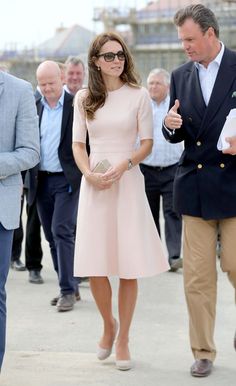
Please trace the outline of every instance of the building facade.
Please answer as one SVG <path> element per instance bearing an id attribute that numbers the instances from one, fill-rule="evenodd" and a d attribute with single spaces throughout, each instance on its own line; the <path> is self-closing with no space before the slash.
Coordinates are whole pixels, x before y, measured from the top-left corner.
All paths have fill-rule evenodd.
<path id="1" fill-rule="evenodd" d="M 122 34 L 130 48 L 135 59 L 136 67 L 145 85 L 146 78 L 151 69 L 157 67 L 161 67 L 171 71 L 178 66 L 186 61 L 186 57 L 178 39 L 176 28 L 173 22 L 173 18 L 176 11 L 180 8 L 190 4 L 201 3 L 211 8 L 217 16 L 220 27 L 220 39 L 230 48 L 236 51 L 236 0 L 158 0 L 147 2 L 146 6 L 141 9 L 137 9 L 125 7 L 102 7 L 94 9 L 94 22 L 98 24 L 102 23 L 105 31 L 116 30 Z M 69 28 L 65 28 L 61 27 L 56 30 L 54 36 L 33 49 L 20 52 L 12 49 L 5 52 L 0 53 L 0 65 L 7 65 L 11 73 L 30 81 L 35 86 L 36 82 L 35 75 L 35 71 L 38 65 L 42 60 L 49 59 L 53 59 L 59 61 L 63 61 L 70 55 L 79 55 L 84 62 L 87 63 L 87 52 L 90 43 L 95 33 L 75 24 Z"/>
<path id="2" fill-rule="evenodd" d="M 236 0 L 227 1 L 221 0 L 202 1 L 190 0 L 161 0 L 149 2 L 145 8 L 139 10 L 133 9 L 111 8 L 96 8 L 94 11 L 94 20 L 103 22 L 105 30 L 128 31 L 127 42 L 131 49 L 134 56 L 137 68 L 144 82 L 150 70 L 156 67 L 161 67 L 171 71 L 178 66 L 186 61 L 186 57 L 179 42 L 175 25 L 173 23 L 173 18 L 175 13 L 178 9 L 190 4 L 198 3 L 202 3 L 212 9 L 216 15 L 220 26 L 220 38 L 230 49 L 236 49 Z M 126 32 L 122 32 L 122 36 L 126 36 Z"/>

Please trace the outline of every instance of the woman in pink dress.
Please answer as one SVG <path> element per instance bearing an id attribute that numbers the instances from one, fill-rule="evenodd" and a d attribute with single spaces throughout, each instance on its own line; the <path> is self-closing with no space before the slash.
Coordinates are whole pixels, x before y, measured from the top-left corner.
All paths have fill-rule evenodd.
<path id="1" fill-rule="evenodd" d="M 138 165 L 150 153 L 152 146 L 152 111 L 148 91 L 139 85 L 131 55 L 125 43 L 120 36 L 114 33 L 103 33 L 95 38 L 90 47 L 88 56 L 89 79 L 87 88 L 77 93 L 74 104 L 73 149 L 75 160 L 83 175 L 81 185 L 78 213 L 74 268 L 75 276 L 90 278 L 90 287 L 104 324 L 104 331 L 98 346 L 97 356 L 101 361 L 110 356 L 115 338 L 116 366 L 118 370 L 129 370 L 132 366 L 128 344 L 129 332 L 137 297 L 137 278 L 152 276 L 168 270 L 169 266 L 158 235 L 145 193 L 144 179 Z M 114 318 L 112 310 L 112 292 L 109 277 L 116 275 L 120 280 L 118 305 L 119 311 L 119 322 Z M 86 149 L 86 138 L 88 130 L 91 154 L 88 158 Z M 137 135 L 140 139 L 140 147 L 136 149 Z"/>

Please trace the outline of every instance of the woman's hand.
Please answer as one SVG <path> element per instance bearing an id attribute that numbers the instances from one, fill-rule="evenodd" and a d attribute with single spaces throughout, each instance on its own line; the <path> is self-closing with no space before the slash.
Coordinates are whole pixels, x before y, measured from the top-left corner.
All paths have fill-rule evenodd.
<path id="1" fill-rule="evenodd" d="M 125 171 L 127 171 L 128 164 L 128 160 L 126 160 L 115 166 L 110 167 L 107 172 L 103 174 L 105 181 L 110 182 L 113 184 L 114 183 L 120 180 L 120 179 Z"/>
<path id="2" fill-rule="evenodd" d="M 103 190 L 108 189 L 112 186 L 113 182 L 112 179 L 107 179 L 106 177 L 104 178 L 105 175 L 106 174 L 89 172 L 85 176 L 86 180 L 97 189 L 99 190 Z"/>
<path id="3" fill-rule="evenodd" d="M 115 182 L 119 181 L 124 172 L 127 170 L 128 162 L 128 160 L 127 160 L 115 166 L 110 167 L 106 173 L 96 173 L 90 172 L 85 175 L 86 180 L 93 185 L 96 189 L 101 190 L 109 189 Z"/>

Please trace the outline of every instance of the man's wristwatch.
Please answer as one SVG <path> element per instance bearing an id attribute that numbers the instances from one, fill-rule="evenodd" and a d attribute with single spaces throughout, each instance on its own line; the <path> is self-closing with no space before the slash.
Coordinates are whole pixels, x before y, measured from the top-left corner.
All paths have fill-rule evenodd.
<path id="1" fill-rule="evenodd" d="M 128 170 L 130 170 L 133 166 L 132 160 L 130 159 L 128 159 Z"/>

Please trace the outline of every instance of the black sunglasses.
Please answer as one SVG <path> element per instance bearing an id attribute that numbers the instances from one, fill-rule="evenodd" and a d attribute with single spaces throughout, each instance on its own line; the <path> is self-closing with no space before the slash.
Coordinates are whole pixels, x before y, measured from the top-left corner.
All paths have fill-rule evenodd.
<path id="1" fill-rule="evenodd" d="M 101 57 L 103 56 L 105 61 L 107 62 L 111 62 L 115 60 L 116 55 L 117 57 L 120 61 L 124 61 L 126 59 L 125 54 L 123 51 L 118 51 L 117 53 L 109 52 L 101 54 L 98 54 L 97 57 Z"/>

